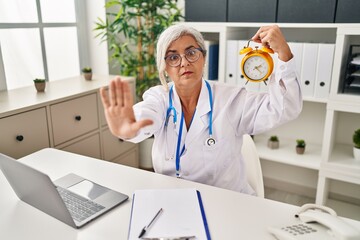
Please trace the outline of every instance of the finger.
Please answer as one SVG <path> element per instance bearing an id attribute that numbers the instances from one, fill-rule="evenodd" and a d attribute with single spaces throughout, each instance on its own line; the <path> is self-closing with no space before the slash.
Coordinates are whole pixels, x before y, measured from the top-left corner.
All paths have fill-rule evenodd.
<path id="1" fill-rule="evenodd" d="M 105 107 L 103 108 L 108 108 L 110 106 L 109 99 L 106 88 L 104 87 L 103 86 L 100 90 L 100 94 L 103 106 Z"/>
<path id="2" fill-rule="evenodd" d="M 116 98 L 116 91 L 115 93 L 116 85 L 116 80 L 114 79 L 112 80 L 111 80 L 109 88 L 109 91 L 110 105 L 115 106 L 117 105 Z"/>
<path id="3" fill-rule="evenodd" d="M 135 131 L 141 130 L 140 129 L 153 124 L 153 121 L 149 119 L 143 119 L 145 120 L 140 120 L 134 123 L 133 122 L 132 129 Z"/>
<path id="4" fill-rule="evenodd" d="M 116 99 L 117 103 L 119 106 L 123 106 L 123 84 L 119 76 L 117 79 L 116 77 L 116 89 L 115 91 L 116 95 Z"/>
<path id="5" fill-rule="evenodd" d="M 261 40 L 266 33 L 266 31 L 270 28 L 267 26 L 264 26 L 260 27 L 252 38 L 253 41 L 256 42 L 260 43 L 261 41 Z"/>
<path id="6" fill-rule="evenodd" d="M 270 48 L 270 44 L 272 39 L 270 35 L 268 34 L 266 34 L 261 40 L 262 45 L 267 47 Z"/>
<path id="7" fill-rule="evenodd" d="M 131 92 L 130 87 L 128 83 L 129 82 L 124 81 L 123 84 L 124 101 L 124 106 L 130 107 L 133 106 L 133 96 Z"/>
<path id="8" fill-rule="evenodd" d="M 252 38 L 252 41 L 259 43 L 262 41 L 259 39 L 261 39 L 260 35 L 262 31 L 262 28 L 260 28 L 255 34 Z"/>

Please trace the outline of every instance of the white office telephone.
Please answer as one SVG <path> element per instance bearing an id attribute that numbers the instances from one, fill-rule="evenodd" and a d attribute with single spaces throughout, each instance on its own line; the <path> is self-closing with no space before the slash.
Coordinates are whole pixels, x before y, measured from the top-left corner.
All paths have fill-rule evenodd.
<path id="1" fill-rule="evenodd" d="M 347 223 L 342 219 L 338 217 L 335 211 L 330 208 L 313 204 L 304 204 L 295 216 L 295 217 L 300 219 L 300 223 L 287 226 L 279 227 L 268 227 L 269 232 L 273 234 L 278 240 L 325 240 L 360 240 L 360 230 L 352 226 Z"/>

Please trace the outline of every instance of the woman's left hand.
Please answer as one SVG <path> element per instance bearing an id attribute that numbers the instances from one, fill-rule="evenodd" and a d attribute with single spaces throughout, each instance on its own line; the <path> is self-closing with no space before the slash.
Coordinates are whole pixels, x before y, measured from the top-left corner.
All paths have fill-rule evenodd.
<path id="1" fill-rule="evenodd" d="M 278 55 L 279 59 L 285 62 L 289 61 L 293 56 L 290 49 L 289 45 L 287 43 L 285 38 L 282 33 L 280 29 L 277 25 L 272 25 L 268 26 L 264 26 L 260 28 L 252 38 L 253 41 L 259 43 L 263 43 L 261 44 L 266 45 L 274 50 L 274 52 L 278 53 Z"/>

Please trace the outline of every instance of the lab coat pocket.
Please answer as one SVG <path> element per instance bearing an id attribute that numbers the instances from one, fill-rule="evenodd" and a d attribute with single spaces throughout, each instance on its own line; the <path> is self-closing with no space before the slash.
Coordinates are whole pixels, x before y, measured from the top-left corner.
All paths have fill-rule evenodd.
<path id="1" fill-rule="evenodd" d="M 217 141 L 216 140 L 216 144 L 209 146 L 206 144 L 204 144 L 203 149 L 203 158 L 204 168 L 208 173 L 209 177 L 214 177 L 225 168 L 229 165 L 229 163 L 231 160 L 230 155 L 231 157 L 231 150 L 228 139 L 222 139 Z"/>

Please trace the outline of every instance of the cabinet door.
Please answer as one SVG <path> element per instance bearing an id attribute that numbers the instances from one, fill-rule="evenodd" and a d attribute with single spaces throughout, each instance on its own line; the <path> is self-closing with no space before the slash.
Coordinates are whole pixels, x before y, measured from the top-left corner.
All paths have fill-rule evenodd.
<path id="1" fill-rule="evenodd" d="M 77 98 L 63 102 L 57 104 L 51 105 L 51 119 L 53 126 L 53 132 L 54 142 L 55 146 L 94 130 L 98 129 L 98 117 L 97 98 L 96 93 L 93 94 Z"/>
<path id="2" fill-rule="evenodd" d="M 100 138 L 99 134 L 95 134 L 95 135 L 89 137 L 85 139 L 79 141 L 68 146 L 62 148 L 61 150 L 62 150 L 83 155 L 91 157 L 100 159 L 101 158 L 100 147 Z"/>
<path id="3" fill-rule="evenodd" d="M 45 108 L 42 108 L 34 110 L 14 115 L 0 119 L 0 152 L 4 154 L 8 155 L 14 158 L 19 158 L 41 149 L 45 148 L 50 146 L 49 141 L 48 127 L 47 123 L 46 112 Z"/>
<path id="4" fill-rule="evenodd" d="M 139 166 L 138 155 L 138 151 L 135 147 L 135 149 L 130 151 L 126 153 L 125 153 L 117 158 L 111 161 L 120 164 L 138 168 Z"/>
<path id="5" fill-rule="evenodd" d="M 129 142 L 123 141 L 119 139 L 112 135 L 108 128 L 107 129 L 103 131 L 103 136 L 104 156 L 104 160 L 108 160 L 110 161 L 120 155 L 136 147 L 136 144 Z"/>

